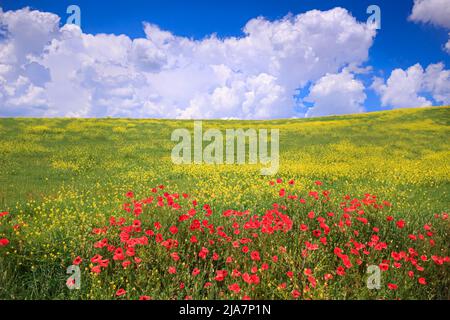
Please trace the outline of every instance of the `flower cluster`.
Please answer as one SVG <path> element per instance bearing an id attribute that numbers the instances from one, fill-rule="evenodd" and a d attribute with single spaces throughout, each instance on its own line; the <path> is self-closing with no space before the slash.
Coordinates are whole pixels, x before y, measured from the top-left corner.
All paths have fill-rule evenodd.
<path id="1" fill-rule="evenodd" d="M 353 198 L 347 195 L 339 199 L 332 198 L 332 192 L 323 188 L 323 182 L 316 181 L 317 190 L 311 190 L 303 194 L 295 188 L 295 181 L 291 180 L 285 185 L 282 179 L 270 182 L 278 199 L 260 214 L 245 210 L 228 209 L 217 213 L 211 204 L 200 204 L 188 194 L 168 193 L 163 185 L 151 189 L 151 195 L 138 200 L 131 191 L 126 194 L 128 201 L 122 205 L 124 213 L 110 217 L 108 225 L 92 228 L 93 255 L 88 257 L 90 276 L 123 280 L 114 285 L 116 297 L 148 299 L 153 298 L 184 299 L 197 298 L 249 299 L 270 298 L 332 298 L 336 290 L 356 290 L 360 296 L 371 298 L 397 298 L 400 291 L 406 296 L 410 290 L 422 290 L 441 277 L 448 277 L 448 246 L 438 246 L 435 235 L 443 232 L 448 225 L 448 213 L 435 214 L 434 221 L 425 222 L 421 230 L 413 230 L 406 219 L 394 216 L 391 202 L 378 200 L 374 194 L 366 194 L 361 198 Z M 366 268 L 371 265 L 379 266 L 381 273 L 383 288 L 375 293 L 366 287 Z M 152 280 L 157 288 L 148 287 L 149 274 L 156 275 Z M 76 255 L 72 263 L 79 266 L 84 260 Z M 165 288 L 166 296 L 158 295 L 158 286 Z"/>

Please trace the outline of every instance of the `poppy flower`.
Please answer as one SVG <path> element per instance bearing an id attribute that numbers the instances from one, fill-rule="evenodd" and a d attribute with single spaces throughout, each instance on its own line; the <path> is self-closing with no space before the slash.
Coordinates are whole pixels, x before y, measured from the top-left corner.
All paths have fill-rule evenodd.
<path id="1" fill-rule="evenodd" d="M 179 260 L 180 258 L 177 252 L 172 252 L 170 255 L 171 257 L 175 262 Z"/>
<path id="2" fill-rule="evenodd" d="M 234 277 L 239 277 L 241 276 L 241 272 L 239 270 L 235 269 L 233 269 L 231 276 Z"/>
<path id="3" fill-rule="evenodd" d="M 197 236 L 191 236 L 190 241 L 192 243 L 197 243 L 198 241 L 196 237 Z"/>
<path id="4" fill-rule="evenodd" d="M 393 291 L 398 289 L 398 286 L 396 284 L 388 283 L 388 287 L 390 290 L 394 290 Z"/>
<path id="5" fill-rule="evenodd" d="M 316 279 L 312 276 L 308 276 L 308 280 L 313 288 L 315 288 L 317 284 Z"/>
<path id="6" fill-rule="evenodd" d="M 97 266 L 93 266 L 91 269 L 91 272 L 99 274 L 101 272 L 101 268 L 98 264 Z"/>
<path id="7" fill-rule="evenodd" d="M 346 272 L 345 271 L 344 267 L 340 266 L 339 266 L 336 271 L 336 275 L 337 274 L 341 276 L 344 276 Z"/>
<path id="8" fill-rule="evenodd" d="M 259 261 L 260 259 L 260 255 L 258 251 L 252 251 L 251 254 L 251 259 L 255 261 Z"/>
<path id="9" fill-rule="evenodd" d="M 282 289 L 281 290 L 286 288 L 287 286 L 286 282 L 285 282 L 283 283 L 282 283 L 278 285 L 278 289 Z"/>
<path id="10" fill-rule="evenodd" d="M 404 228 L 405 224 L 405 221 L 403 220 L 399 220 L 396 222 L 396 226 L 400 229 Z"/>
<path id="11" fill-rule="evenodd" d="M 199 253 L 198 256 L 203 259 L 206 259 L 206 257 L 209 252 L 209 250 L 207 248 L 203 247 L 202 248 Z"/>
<path id="12" fill-rule="evenodd" d="M 175 226 L 171 226 L 169 229 L 169 231 L 173 234 L 177 234 L 178 232 L 178 228 Z"/>
<path id="13" fill-rule="evenodd" d="M 296 299 L 300 297 L 301 295 L 301 294 L 298 290 L 294 289 L 291 293 L 292 297 Z"/>
<path id="14" fill-rule="evenodd" d="M 223 281 L 227 275 L 228 273 L 228 271 L 226 270 L 217 270 L 216 273 L 216 275 L 214 279 L 217 281 Z"/>
<path id="15" fill-rule="evenodd" d="M 168 268 L 169 275 L 170 274 L 176 274 L 176 272 L 177 272 L 175 267 L 171 266 Z"/>
<path id="16" fill-rule="evenodd" d="M 235 293 L 239 293 L 241 290 L 240 286 L 236 283 L 234 283 L 228 286 L 229 290 L 234 292 Z"/>
<path id="17" fill-rule="evenodd" d="M 122 289 L 120 289 L 116 292 L 116 296 L 122 296 L 126 294 L 126 291 L 125 290 L 121 288 Z"/>
<path id="18" fill-rule="evenodd" d="M 329 273 L 324 275 L 324 280 L 329 280 L 333 278 L 333 275 Z"/>
<path id="19" fill-rule="evenodd" d="M 139 300 L 151 300 L 153 299 L 149 296 L 143 295 L 144 296 L 141 296 L 140 295 Z"/>
<path id="20" fill-rule="evenodd" d="M 124 195 L 129 198 L 133 198 L 134 197 L 134 193 L 131 191 L 129 191 Z"/>
<path id="21" fill-rule="evenodd" d="M 5 246 L 9 244 L 9 240 L 5 238 L 1 238 L 0 241 L 0 247 L 1 247 Z"/>
<path id="22" fill-rule="evenodd" d="M 425 278 L 422 277 L 418 279 L 419 284 L 424 285 L 428 284 L 427 283 Z"/>
<path id="23" fill-rule="evenodd" d="M 383 263 L 379 264 L 379 266 L 380 270 L 385 271 L 387 271 L 389 268 L 389 264 L 386 263 Z"/>

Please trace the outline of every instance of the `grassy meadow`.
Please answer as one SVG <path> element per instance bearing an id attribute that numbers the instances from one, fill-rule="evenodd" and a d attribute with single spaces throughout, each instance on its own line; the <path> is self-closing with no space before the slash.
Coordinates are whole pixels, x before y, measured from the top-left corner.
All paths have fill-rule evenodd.
<path id="1" fill-rule="evenodd" d="M 280 132 L 280 169 L 275 177 L 260 176 L 260 165 L 174 165 L 171 161 L 171 150 L 176 143 L 170 140 L 172 130 L 179 128 L 193 129 L 193 121 L 112 119 L 0 119 L 0 212 L 9 212 L 0 218 L 0 238 L 8 239 L 8 243 L 0 247 L 0 299 L 243 299 L 449 299 L 450 273 L 448 260 L 450 240 L 448 219 L 450 183 L 450 107 L 436 107 L 317 118 L 262 121 L 203 121 L 203 129 L 252 128 L 278 128 Z M 366 265 L 383 265 L 381 288 L 373 290 L 366 287 Z M 81 271 L 81 289 L 68 290 L 66 269 L 77 257 Z M 253 215 L 259 215 L 257 226 L 249 226 Z M 202 226 L 194 228 L 192 219 L 197 219 Z M 191 212 L 185 221 L 179 216 Z"/>

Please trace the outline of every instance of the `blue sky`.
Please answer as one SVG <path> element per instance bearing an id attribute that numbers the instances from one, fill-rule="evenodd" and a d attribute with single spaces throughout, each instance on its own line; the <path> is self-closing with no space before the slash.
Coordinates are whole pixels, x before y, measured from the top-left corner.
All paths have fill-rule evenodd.
<path id="1" fill-rule="evenodd" d="M 4 12 L 18 10 L 25 7 L 58 15 L 61 19 L 61 27 L 67 18 L 66 9 L 69 4 L 76 4 L 81 8 L 82 30 L 84 34 L 125 34 L 131 39 L 146 38 L 142 22 L 147 22 L 157 25 L 160 29 L 169 31 L 174 35 L 192 39 L 201 40 L 215 33 L 220 40 L 230 37 L 244 37 L 243 28 L 249 20 L 262 16 L 269 21 L 278 21 L 290 13 L 294 16 L 315 9 L 324 11 L 339 7 L 347 9 L 350 15 L 354 17 L 360 22 L 365 22 L 368 16 L 366 10 L 369 5 L 376 4 L 381 8 L 381 26 L 368 49 L 368 58 L 359 65 L 372 67 L 372 71 L 367 74 L 355 74 L 354 78 L 364 84 L 365 99 L 363 103 L 364 111 L 370 111 L 397 107 L 395 101 L 389 102 L 388 88 L 383 89 L 388 101 L 383 107 L 381 101 L 382 89 L 378 92 L 370 88 L 375 77 L 383 79 L 385 84 L 394 69 L 405 70 L 419 63 L 424 69 L 431 64 L 442 63 L 443 78 L 448 77 L 446 72 L 450 66 L 450 54 L 443 49 L 449 38 L 448 28 L 432 21 L 408 20 L 414 5 L 413 0 L 391 1 L 360 0 L 356 1 L 294 0 L 247 0 L 243 1 L 231 0 L 223 1 L 201 0 L 181 1 L 177 0 L 143 1 L 128 0 L 115 3 L 104 1 L 65 1 L 43 0 L 36 1 L 10 0 L 2 0 L 0 6 Z M 433 95 L 441 98 L 444 103 L 448 101 L 448 90 L 440 88 L 438 91 L 417 89 L 418 96 L 434 104 L 439 100 L 433 99 Z M 316 79 L 301 89 L 301 98 L 307 96 L 310 88 Z M 305 106 L 312 106 L 317 100 L 303 102 Z"/>

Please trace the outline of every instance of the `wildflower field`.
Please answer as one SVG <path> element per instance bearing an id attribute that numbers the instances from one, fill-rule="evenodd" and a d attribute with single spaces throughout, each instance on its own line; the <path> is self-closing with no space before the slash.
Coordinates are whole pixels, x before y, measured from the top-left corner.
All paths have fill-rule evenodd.
<path id="1" fill-rule="evenodd" d="M 170 156 L 174 143 L 170 139 L 171 132 L 178 128 L 192 128 L 193 121 L 110 119 L 0 119 L 0 299 L 449 299 L 450 273 L 449 257 L 450 127 L 450 107 L 400 110 L 323 118 L 259 121 L 203 121 L 204 128 L 278 128 L 280 132 L 280 168 L 276 176 L 261 176 L 259 165 L 174 165 Z M 72 265 L 80 267 L 80 289 L 69 290 L 76 283 L 65 270 Z M 367 287 L 368 278 L 376 275 L 378 269 L 381 282 L 378 287 Z"/>

